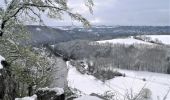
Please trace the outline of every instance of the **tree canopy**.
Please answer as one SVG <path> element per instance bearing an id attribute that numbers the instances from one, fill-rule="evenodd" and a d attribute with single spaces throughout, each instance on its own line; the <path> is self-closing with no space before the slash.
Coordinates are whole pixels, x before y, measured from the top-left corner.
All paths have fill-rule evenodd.
<path id="1" fill-rule="evenodd" d="M 46 86 L 49 82 L 49 81 L 51 74 L 50 74 L 53 69 L 53 66 L 57 66 L 58 62 L 52 60 L 55 60 L 55 58 L 47 55 L 50 55 L 43 49 L 33 48 L 29 46 L 23 46 L 19 44 L 20 39 L 27 38 L 27 31 L 25 27 L 26 25 L 25 21 L 27 20 L 31 23 L 38 23 L 44 25 L 43 22 L 42 15 L 45 15 L 53 19 L 61 20 L 66 14 L 72 18 L 72 20 L 76 20 L 81 22 L 84 26 L 90 26 L 90 25 L 89 21 L 80 14 L 76 12 L 72 11 L 74 10 L 68 6 L 68 1 L 66 0 L 2 0 L 4 1 L 4 5 L 0 7 L 0 54 L 3 55 L 10 64 L 11 65 L 10 70 L 13 75 L 14 75 L 17 82 L 18 89 L 17 92 L 17 96 L 22 96 L 27 95 L 27 87 L 31 85 L 31 87 L 36 86 L 36 89 L 40 87 L 42 87 Z M 89 10 L 92 14 L 93 1 L 91 0 L 85 0 L 84 3 L 89 9 Z"/>
<path id="2" fill-rule="evenodd" d="M 73 12 L 71 8 L 68 5 L 68 1 L 66 0 L 4 0 L 5 4 L 3 7 L 0 7 L 0 36 L 1 36 L 8 31 L 9 32 L 8 28 L 11 27 L 13 26 L 11 25 L 17 25 L 24 24 L 24 22 L 23 18 L 24 16 L 27 20 L 35 22 L 43 23 L 43 19 L 41 17 L 42 14 L 44 14 L 48 16 L 50 18 L 58 19 L 62 19 L 63 15 L 66 14 L 72 18 L 73 20 L 77 20 L 81 22 L 85 26 L 89 26 L 90 24 L 82 15 L 76 12 Z M 85 0 L 84 3 L 89 9 L 89 10 L 92 14 L 93 11 L 92 10 L 93 5 L 94 5 L 92 0 Z"/>

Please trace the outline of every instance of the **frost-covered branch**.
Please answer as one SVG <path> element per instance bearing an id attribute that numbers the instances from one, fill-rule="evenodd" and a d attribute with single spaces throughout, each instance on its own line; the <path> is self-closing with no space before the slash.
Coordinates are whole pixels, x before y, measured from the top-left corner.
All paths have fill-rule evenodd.
<path id="1" fill-rule="evenodd" d="M 38 16 L 38 17 L 34 19 L 39 19 L 41 22 L 42 20 L 38 14 L 40 12 L 45 14 L 46 12 L 48 13 L 48 17 L 58 19 L 58 18 L 61 19 L 62 17 L 62 15 L 67 14 L 74 20 L 80 21 L 84 26 L 90 26 L 90 24 L 87 19 L 80 15 L 79 13 L 73 12 L 71 10 L 68 6 L 67 4 L 67 0 L 43 0 L 45 1 L 39 0 L 17 0 L 7 1 L 7 0 L 5 1 L 7 5 L 6 9 L 1 12 L 3 16 L 2 15 L 0 26 L 0 30 L 4 30 L 4 31 L 0 31 L 0 36 L 2 36 L 3 35 L 7 26 L 7 23 L 11 23 L 12 20 L 13 22 L 13 24 L 20 24 L 15 20 L 21 20 L 23 19 L 19 19 L 19 14 L 23 15 L 23 14 L 28 17 Z M 92 9 L 93 5 L 94 5 L 92 0 L 86 0 L 85 3 L 85 4 L 89 9 L 90 12 L 93 13 Z M 30 12 L 34 13 L 33 14 L 33 16 L 30 16 Z"/>

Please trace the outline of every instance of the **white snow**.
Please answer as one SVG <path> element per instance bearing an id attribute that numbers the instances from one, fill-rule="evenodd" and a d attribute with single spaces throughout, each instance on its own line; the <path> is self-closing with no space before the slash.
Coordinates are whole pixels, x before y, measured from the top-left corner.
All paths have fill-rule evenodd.
<path id="1" fill-rule="evenodd" d="M 41 31 L 41 28 L 37 27 L 36 29 L 37 31 Z"/>
<path id="2" fill-rule="evenodd" d="M 5 60 L 5 58 L 0 55 L 0 62 L 3 60 Z M 0 64 L 0 69 L 3 69 L 3 67 L 1 63 Z"/>
<path id="3" fill-rule="evenodd" d="M 152 43 L 145 42 L 140 40 L 135 39 L 131 37 L 127 37 L 129 38 L 122 38 L 107 40 L 98 41 L 96 42 L 103 44 L 101 43 L 106 43 L 119 44 L 124 44 L 128 45 L 139 44 L 146 44 L 151 45 Z"/>
<path id="4" fill-rule="evenodd" d="M 64 90 L 62 88 L 54 87 L 56 88 L 52 88 L 44 87 L 46 88 L 41 88 L 37 90 L 48 91 L 55 91 L 56 93 L 56 95 L 60 95 L 64 93 Z"/>
<path id="5" fill-rule="evenodd" d="M 80 94 L 84 95 L 88 95 L 92 93 L 100 94 L 104 94 L 106 91 L 110 91 L 116 94 L 117 98 L 122 99 L 123 99 L 127 92 L 133 92 L 133 94 L 138 94 L 142 88 L 147 88 L 151 90 L 152 94 L 152 99 L 155 100 L 159 100 L 156 98 L 160 98 L 160 100 L 164 100 L 163 99 L 167 93 L 170 88 L 170 75 L 164 74 L 153 73 L 147 72 L 134 71 L 122 70 L 117 70 L 119 71 L 126 74 L 128 76 L 126 77 L 119 77 L 109 80 L 105 82 L 104 83 L 98 80 L 93 76 L 89 75 L 84 75 L 78 72 L 75 67 L 71 66 L 68 61 L 67 64 L 69 68 L 68 75 L 68 85 L 69 87 L 77 89 L 83 93 Z M 170 100 L 170 94 L 168 94 L 167 99 L 168 100 Z M 147 79 L 145 80 L 147 81 L 143 81 L 143 78 Z"/>
<path id="6" fill-rule="evenodd" d="M 50 91 L 54 91 L 58 94 L 55 95 L 60 95 L 64 93 L 64 90 L 62 88 L 54 87 L 56 88 L 51 88 L 45 87 L 47 88 L 41 88 L 38 90 L 46 91 L 46 90 Z M 34 96 L 21 98 L 17 98 L 14 100 L 37 100 L 37 95 L 32 95 Z"/>
<path id="7" fill-rule="evenodd" d="M 74 99 L 75 100 L 103 100 L 99 98 L 94 96 L 82 96 L 82 97 Z"/>
<path id="8" fill-rule="evenodd" d="M 157 39 L 161 41 L 162 43 L 166 44 L 170 44 L 170 35 L 146 35 L 144 36 L 149 37 L 153 40 L 156 40 Z"/>
<path id="9" fill-rule="evenodd" d="M 153 45 L 153 43 L 146 42 L 141 40 L 135 39 L 134 40 L 133 36 L 125 38 L 120 38 L 108 40 L 104 40 L 98 41 L 96 42 L 103 44 L 101 43 L 105 43 L 120 44 L 132 45 L 135 44 L 142 44 Z M 161 41 L 161 43 L 168 45 L 170 45 L 170 35 L 141 35 L 143 36 L 150 37 L 150 39 L 154 41 L 157 40 Z"/>
<path id="10" fill-rule="evenodd" d="M 37 100 L 37 95 L 34 95 L 30 97 L 18 98 L 14 99 L 16 100 Z"/>
<path id="11" fill-rule="evenodd" d="M 71 29 L 68 28 L 60 27 L 56 27 L 61 30 L 66 30 L 66 31 Z"/>

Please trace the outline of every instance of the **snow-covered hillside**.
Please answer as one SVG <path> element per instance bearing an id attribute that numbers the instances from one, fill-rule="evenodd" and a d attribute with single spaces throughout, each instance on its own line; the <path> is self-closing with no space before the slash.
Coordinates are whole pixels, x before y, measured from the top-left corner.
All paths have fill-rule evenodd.
<path id="1" fill-rule="evenodd" d="M 156 40 L 157 39 L 163 43 L 164 44 L 168 44 L 169 46 L 170 42 L 170 35 L 145 35 L 146 37 L 150 37 L 152 41 L 153 40 Z"/>
<path id="2" fill-rule="evenodd" d="M 131 45 L 134 44 L 144 44 L 151 45 L 154 43 L 147 42 L 144 40 L 135 39 L 132 35 L 131 37 L 124 38 L 120 38 L 108 40 L 106 40 L 96 41 L 99 43 L 106 43 L 121 44 Z M 170 45 L 170 35 L 143 35 L 141 36 L 149 37 L 150 40 L 154 41 L 158 40 L 162 43 L 168 45 Z"/>
<path id="3" fill-rule="evenodd" d="M 96 41 L 99 43 L 107 43 L 120 44 L 132 45 L 135 44 L 146 44 L 151 45 L 151 43 L 146 42 L 139 40 L 133 38 L 133 37 L 130 37 L 126 38 L 121 38 L 109 40 Z"/>
<path id="4" fill-rule="evenodd" d="M 68 79 L 68 86 L 72 88 L 74 88 L 80 91 L 81 91 L 80 95 L 88 95 L 94 93 L 102 95 L 108 91 L 112 92 L 118 100 L 123 100 L 123 98 L 128 94 L 126 93 L 132 94 L 130 93 L 134 94 L 134 95 L 139 93 L 142 88 L 146 88 L 150 90 L 151 92 L 151 96 L 153 100 L 163 100 L 163 99 L 167 94 L 167 99 L 165 100 L 170 100 L 170 94 L 168 94 L 168 92 L 170 89 L 170 75 L 164 74 L 160 74 L 148 72 L 131 71 L 123 70 L 117 70 L 122 73 L 125 73 L 126 77 L 117 77 L 113 79 L 109 80 L 105 82 L 98 80 L 93 76 L 89 75 L 84 75 L 78 72 L 75 67 L 74 67 L 68 62 L 67 61 L 68 68 L 69 66 L 68 76 L 67 81 Z"/>

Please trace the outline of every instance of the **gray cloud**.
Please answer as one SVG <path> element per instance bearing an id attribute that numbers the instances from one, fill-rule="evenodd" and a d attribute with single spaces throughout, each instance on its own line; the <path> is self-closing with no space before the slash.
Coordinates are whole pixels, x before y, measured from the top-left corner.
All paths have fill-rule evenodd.
<path id="1" fill-rule="evenodd" d="M 94 14 L 92 15 L 88 12 L 87 8 L 84 7 L 81 1 L 83 0 L 70 0 L 69 2 L 72 7 L 76 9 L 76 10 L 87 18 L 92 24 L 101 25 L 155 25 L 170 25 L 170 1 L 168 0 L 94 0 L 95 5 L 94 10 Z M 70 20 L 67 18 L 62 22 L 56 22 L 57 25 L 70 25 L 72 24 Z M 51 22 L 46 22 L 49 23 Z M 73 23 L 76 24 L 78 23 Z"/>
<path id="2" fill-rule="evenodd" d="M 170 25 L 170 8 L 170 4 L 169 0 L 112 0 L 113 2 L 106 5 L 102 5 L 101 3 L 100 7 L 97 7 L 97 9 L 95 12 L 95 17 L 96 17 L 102 20 L 101 23 L 97 23 L 100 24 L 119 25 Z"/>
<path id="3" fill-rule="evenodd" d="M 83 1 L 85 0 L 68 0 L 69 4 L 70 7 L 75 9 L 73 11 L 81 13 L 84 16 L 93 24 L 100 25 L 170 25 L 170 0 L 94 0 L 95 5 L 93 11 L 94 9 L 94 13 L 93 15 L 89 13 L 88 9 L 83 5 Z M 64 15 L 64 20 L 60 21 L 61 20 L 52 20 L 48 18 L 43 16 L 44 20 L 47 25 L 54 25 L 52 26 L 59 25 L 72 25 L 73 23 L 76 25 L 80 25 L 79 23 L 72 21 L 71 20 L 69 17 Z"/>

